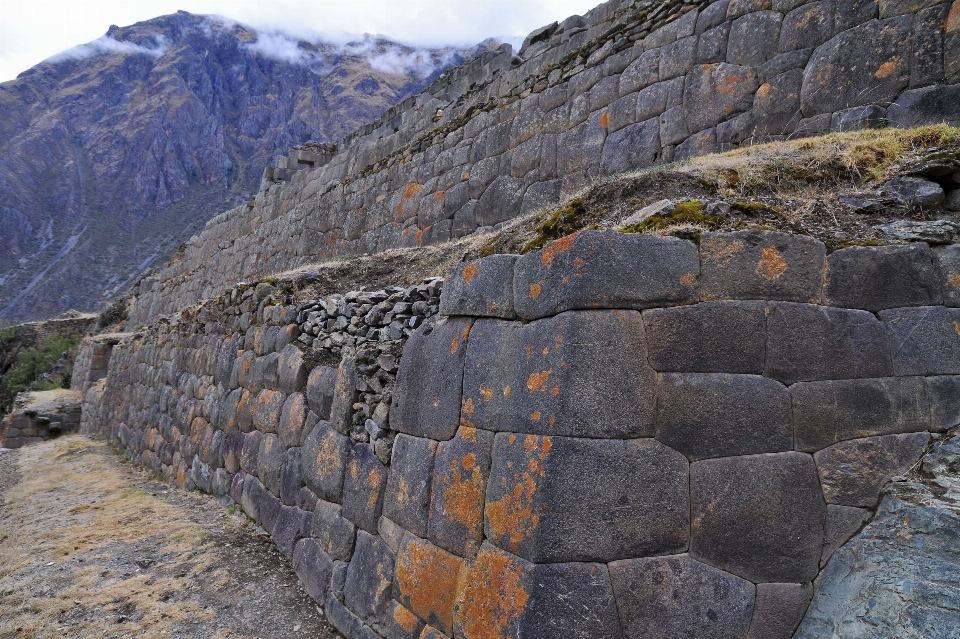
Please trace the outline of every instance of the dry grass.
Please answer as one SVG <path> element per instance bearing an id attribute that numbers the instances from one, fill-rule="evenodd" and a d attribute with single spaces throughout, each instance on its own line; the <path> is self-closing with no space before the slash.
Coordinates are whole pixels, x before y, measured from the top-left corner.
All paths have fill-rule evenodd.
<path id="1" fill-rule="evenodd" d="M 22 481 L 10 491 L 2 524 L 5 540 L 0 545 L 0 597 L 0 635 L 28 639 L 107 636 L 169 637 L 171 629 L 184 622 L 212 619 L 213 612 L 195 603 L 171 595 L 189 590 L 198 576 L 223 580 L 227 575 L 207 575 L 218 559 L 210 548 L 202 547 L 205 536 L 202 527 L 184 519 L 180 508 L 169 505 L 142 490 L 130 489 L 129 479 L 100 463 L 102 456 L 90 454 L 90 449 L 101 445 L 75 436 L 55 444 L 29 447 L 21 452 Z M 150 541 L 151 574 L 117 562 L 118 549 L 143 548 L 144 541 Z M 63 626 L 76 610 L 99 612 L 93 615 L 77 615 L 78 623 Z"/>

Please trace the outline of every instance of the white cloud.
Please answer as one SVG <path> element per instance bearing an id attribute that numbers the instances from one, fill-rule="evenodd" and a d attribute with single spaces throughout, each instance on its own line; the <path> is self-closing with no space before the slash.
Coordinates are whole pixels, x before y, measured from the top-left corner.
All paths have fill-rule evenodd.
<path id="1" fill-rule="evenodd" d="M 328 2 L 313 0 L 139 0 L 45 0 L 41 2 L 25 2 L 21 0 L 0 0 L 0 81 L 6 81 L 35 64 L 80 43 L 93 41 L 103 35 L 111 24 L 126 25 L 182 10 L 197 14 L 218 14 L 251 26 L 261 32 L 288 34 L 316 42 L 320 33 L 325 41 L 346 45 L 358 33 L 381 34 L 409 45 L 423 47 L 475 44 L 490 37 L 518 45 L 529 32 L 536 28 L 576 13 L 582 14 L 600 2 L 596 0 L 490 0 L 472 3 L 452 3 L 448 0 L 352 0 L 348 2 Z M 268 48 L 271 55 L 294 55 L 285 42 L 273 41 Z M 384 64 L 405 63 L 386 58 Z"/>
<path id="2" fill-rule="evenodd" d="M 156 58 L 160 57 L 167 51 L 166 38 L 159 34 L 155 36 L 156 47 L 152 48 L 146 47 L 130 42 L 119 41 L 109 36 L 105 35 L 89 43 L 80 45 L 56 54 L 44 61 L 50 63 L 55 63 L 71 59 L 75 60 L 82 59 L 102 54 L 141 54 Z"/>

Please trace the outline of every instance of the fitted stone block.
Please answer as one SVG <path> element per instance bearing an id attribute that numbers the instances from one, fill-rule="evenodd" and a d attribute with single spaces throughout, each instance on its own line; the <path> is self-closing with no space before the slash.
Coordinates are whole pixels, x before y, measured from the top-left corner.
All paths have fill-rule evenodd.
<path id="1" fill-rule="evenodd" d="M 268 490 L 276 496 L 280 495 L 280 478 L 284 451 L 277 435 L 267 434 L 261 438 L 258 454 L 257 473 L 261 481 Z"/>
<path id="2" fill-rule="evenodd" d="M 935 271 L 941 287 L 944 307 L 960 307 L 960 245 L 948 245 L 950 246 L 937 247 L 933 249 L 933 259 Z"/>
<path id="3" fill-rule="evenodd" d="M 734 113 L 747 111 L 752 107 L 754 94 L 759 86 L 756 72 L 752 67 L 720 63 L 696 66 L 686 77 L 683 98 L 683 118 L 690 130 L 699 131 L 715 126 Z"/>
<path id="4" fill-rule="evenodd" d="M 256 401 L 253 407 L 253 423 L 255 428 L 260 431 L 266 433 L 277 433 L 283 408 L 286 397 L 278 391 L 268 390 L 265 389 L 258 394 Z"/>
<path id="5" fill-rule="evenodd" d="M 276 546 L 285 557 L 292 558 L 297 541 L 302 537 L 302 532 L 304 517 L 309 515 L 296 507 L 281 505 L 280 510 L 272 530 L 271 535 Z"/>
<path id="6" fill-rule="evenodd" d="M 691 556 L 755 582 L 799 583 L 810 580 L 817 575 L 824 536 L 825 505 L 813 459 L 809 454 L 788 452 L 700 461 L 691 465 Z"/>
<path id="7" fill-rule="evenodd" d="M 914 433 L 857 439 L 836 444 L 814 454 L 825 498 L 828 503 L 853 507 L 872 508 L 876 506 L 882 486 L 893 477 L 905 474 L 922 456 L 930 438 L 927 432 Z"/>
<path id="8" fill-rule="evenodd" d="M 388 471 L 376 457 L 370 444 L 359 444 L 354 446 L 344 477 L 343 492 L 343 516 L 351 521 L 360 528 L 372 534 L 376 534 L 382 507 Z"/>
<path id="9" fill-rule="evenodd" d="M 295 393 L 304 390 L 308 374 L 308 370 L 301 351 L 295 345 L 289 344 L 281 351 L 278 363 L 278 379 L 280 390 L 286 394 Z"/>
<path id="10" fill-rule="evenodd" d="M 252 519 L 259 522 L 261 521 L 260 510 L 260 504 L 263 493 L 266 492 L 262 484 L 254 477 L 246 476 L 243 482 L 243 488 L 240 503 L 245 513 Z"/>
<path id="11" fill-rule="evenodd" d="M 462 417 L 464 422 L 486 430 L 579 436 L 628 438 L 652 435 L 654 422 L 655 380 L 653 371 L 646 363 L 641 315 L 634 311 L 572 311 L 524 325 L 493 320 L 476 321 L 468 350 L 464 376 Z M 513 366 L 504 366 L 503 362 L 514 362 Z"/>
<path id="12" fill-rule="evenodd" d="M 301 539 L 296 545 L 293 556 L 293 568 L 308 595 L 317 602 L 324 601 L 328 591 L 332 568 L 332 563 L 329 557 L 319 547 L 313 539 Z"/>
<path id="13" fill-rule="evenodd" d="M 393 554 L 382 540 L 363 531 L 358 531 L 356 552 L 348 567 L 344 591 L 344 602 L 347 608 L 362 618 L 370 618 L 382 614 L 387 608 L 394 578 L 395 558 Z"/>
<path id="14" fill-rule="evenodd" d="M 654 309 L 642 311 L 649 363 L 655 370 L 663 372 L 700 372 L 763 373 L 766 339 L 766 304 L 761 301 L 704 302 L 699 304 L 665 309 Z"/>
<path id="15" fill-rule="evenodd" d="M 786 387 L 771 379 L 759 376 L 716 373 L 668 373 L 661 374 L 657 410 L 657 440 L 684 454 L 690 460 L 788 451 L 793 449 L 793 425 L 791 419 L 790 395 Z"/>
<path id="16" fill-rule="evenodd" d="M 401 361 L 390 415 L 392 429 L 411 435 L 445 441 L 453 437 L 459 424 L 464 361 L 473 320 L 466 318 L 430 319 L 410 337 L 405 347 L 405 354 Z"/>
<path id="17" fill-rule="evenodd" d="M 895 375 L 951 375 L 960 373 L 960 309 L 932 306 L 927 307 L 881 310 L 878 315 L 888 330 Z"/>
<path id="18" fill-rule="evenodd" d="M 315 413 L 321 420 L 328 420 L 335 390 L 337 371 L 333 368 L 321 366 L 315 368 L 310 372 L 307 383 L 306 394 L 309 409 Z"/>
<path id="19" fill-rule="evenodd" d="M 287 397 L 282 408 L 281 415 L 278 427 L 278 433 L 283 447 L 295 447 L 300 445 L 302 432 L 307 416 L 307 403 L 302 393 L 293 393 Z"/>
<path id="20" fill-rule="evenodd" d="M 258 430 L 248 434 L 244 440 L 243 447 L 241 451 L 240 466 L 245 473 L 257 475 L 258 470 L 258 457 L 260 449 L 260 443 L 263 435 Z"/>
<path id="21" fill-rule="evenodd" d="M 528 578 L 533 566 L 528 562 L 484 542 L 474 561 L 467 565 L 465 574 L 458 584 L 454 620 L 454 636 L 469 639 L 483 639 L 490 636 L 519 637 L 519 624 L 531 595 L 531 589 Z"/>
<path id="22" fill-rule="evenodd" d="M 541 639 L 565 639 L 571 637 L 587 639 L 620 639 L 622 635 L 613 591 L 607 567 L 596 563 L 562 563 L 535 566 L 530 570 L 528 578 L 530 593 L 525 609 L 518 622 L 519 636 L 534 637 Z"/>
<path id="23" fill-rule="evenodd" d="M 730 32 L 727 53 L 727 61 L 732 64 L 753 67 L 759 66 L 776 55 L 780 34 L 781 23 L 783 19 L 782 15 L 773 11 L 759 11 L 748 14 L 733 21 Z"/>
<path id="24" fill-rule="evenodd" d="M 801 108 L 805 117 L 823 113 L 830 113 L 861 105 L 892 102 L 899 92 L 906 88 L 909 82 L 910 34 L 911 17 L 904 16 L 887 20 L 870 21 L 838 34 L 816 49 L 805 70 L 801 99 Z"/>
<path id="25" fill-rule="evenodd" d="M 495 545 L 534 562 L 603 561 L 647 555 L 681 552 L 686 549 L 689 511 L 687 485 L 687 463 L 683 456 L 653 440 L 591 440 L 501 433 L 497 435 L 487 495 L 484 530 L 488 539 Z"/>
<path id="26" fill-rule="evenodd" d="M 612 175 L 626 172 L 654 164 L 661 152 L 660 133 L 660 127 L 658 122 L 654 117 L 638 123 L 632 123 L 617 130 L 609 135 L 605 141 L 601 157 L 600 170 L 602 175 Z"/>
<path id="27" fill-rule="evenodd" d="M 280 491 L 279 495 L 283 503 L 288 506 L 297 506 L 301 490 L 304 486 L 302 475 L 301 452 L 299 447 L 286 449 L 283 454 L 279 481 Z"/>
<path id="28" fill-rule="evenodd" d="M 483 511 L 493 445 L 493 434 L 464 425 L 452 440 L 441 443 L 436 455 L 433 474 L 430 517 L 428 525 L 429 538 L 440 547 L 462 557 L 474 557 L 478 551 L 483 535 Z"/>
<path id="29" fill-rule="evenodd" d="M 769 304 L 767 353 L 764 374 L 787 384 L 802 381 L 836 379 L 885 377 L 891 375 L 894 369 L 891 359 L 886 327 L 870 312 L 784 302 L 773 302 Z"/>
<path id="30" fill-rule="evenodd" d="M 431 440 L 399 434 L 394 441 L 390 470 L 383 507 L 383 515 L 402 526 L 407 530 L 421 537 L 426 536 L 429 513 L 431 478 L 433 472 L 434 458 L 438 444 Z"/>
<path id="31" fill-rule="evenodd" d="M 418 639 L 424 630 L 424 624 L 411 611 L 394 601 L 390 601 L 386 612 L 374 625 L 378 633 L 385 639 Z"/>
<path id="32" fill-rule="evenodd" d="M 340 503 L 342 499 L 343 480 L 353 444 L 349 438 L 335 431 L 325 422 L 319 422 L 306 439 L 301 449 L 301 462 L 305 484 L 320 498 L 329 501 Z"/>
<path id="33" fill-rule="evenodd" d="M 454 606 L 456 602 L 457 587 L 464 565 L 464 560 L 412 535 L 407 535 L 397 557 L 396 576 L 400 602 L 425 622 L 452 636 Z"/>
<path id="34" fill-rule="evenodd" d="M 930 431 L 935 432 L 944 432 L 960 424 L 960 377 L 954 376 L 934 376 L 925 379 L 926 387 L 926 392 L 930 400 Z"/>
<path id="35" fill-rule="evenodd" d="M 701 300 L 738 299 L 762 299 L 820 303 L 826 252 L 824 244 L 813 238 L 768 231 L 751 231 L 727 233 L 702 233 L 700 246 L 701 268 Z"/>
<path id="36" fill-rule="evenodd" d="M 790 388 L 797 449 L 812 452 L 825 448 L 837 442 L 869 436 L 924 431 L 930 429 L 930 399 L 923 378 L 907 377 L 798 383 Z"/>
<path id="37" fill-rule="evenodd" d="M 513 276 L 514 266 L 518 256 L 510 255 L 494 255 L 482 259 L 458 265 L 446 279 L 440 303 L 440 313 L 447 316 L 458 315 L 499 317 L 510 319 L 515 317 L 513 298 Z"/>
<path id="38" fill-rule="evenodd" d="M 699 267 L 695 244 L 674 238 L 663 238 L 640 234 L 623 234 L 611 231 L 582 231 L 555 241 L 540 251 L 523 256 L 517 261 L 514 279 L 515 302 L 518 315 L 526 320 L 549 316 L 566 310 L 593 308 L 626 308 L 637 309 L 689 303 L 697 300 Z"/>
<path id="39" fill-rule="evenodd" d="M 802 620 L 811 599 L 812 589 L 799 584 L 786 584 L 764 583 L 757 586 L 756 599 L 753 617 L 746 639 L 790 639 Z"/>
<path id="40" fill-rule="evenodd" d="M 744 637 L 748 630 L 754 606 L 755 586 L 750 582 L 695 560 L 688 555 L 623 560 L 610 563 L 609 570 L 625 639 L 646 639 L 650 637 L 702 637 L 706 639 L 718 639 L 730 637 Z"/>
<path id="41" fill-rule="evenodd" d="M 314 508 L 311 524 L 311 534 L 315 539 L 320 549 L 334 561 L 349 561 L 352 556 L 356 535 L 356 526 L 342 516 L 342 509 L 340 505 L 318 500 Z"/>
<path id="42" fill-rule="evenodd" d="M 950 85 L 938 85 L 904 92 L 898 96 L 897 101 L 888 108 L 888 117 L 891 125 L 900 129 L 944 122 L 953 126 L 960 126 L 960 83 Z M 952 82 L 960 81 L 960 66 L 952 56 L 944 59 L 945 67 L 951 64 L 957 73 Z M 951 35 L 954 45 L 951 52 L 955 56 L 960 49 L 955 29 Z M 897 20 L 909 21 L 911 16 L 905 16 Z"/>
<path id="43" fill-rule="evenodd" d="M 872 517 L 872 512 L 867 509 L 828 504 L 827 509 L 824 546 L 820 564 L 822 569 L 834 553 L 857 533 Z"/>
<path id="44" fill-rule="evenodd" d="M 259 511 L 260 518 L 259 522 L 268 533 L 272 534 L 276 523 L 279 517 L 282 506 L 280 500 L 271 493 L 264 486 L 265 490 L 261 493 Z"/>
<path id="45" fill-rule="evenodd" d="M 329 412 L 330 416 L 329 421 L 330 426 L 341 433 L 348 433 L 352 425 L 353 406 L 357 397 L 357 373 L 353 357 L 343 356 L 338 367 L 333 396 Z"/>
<path id="46" fill-rule="evenodd" d="M 835 251 L 827 258 L 827 276 L 824 294 L 824 303 L 831 306 L 847 308 L 858 308 L 871 311 L 902 307 L 938 305 L 942 303 L 942 287 L 934 271 L 931 252 L 927 244 L 912 244 L 907 246 L 863 247 L 852 247 Z"/>

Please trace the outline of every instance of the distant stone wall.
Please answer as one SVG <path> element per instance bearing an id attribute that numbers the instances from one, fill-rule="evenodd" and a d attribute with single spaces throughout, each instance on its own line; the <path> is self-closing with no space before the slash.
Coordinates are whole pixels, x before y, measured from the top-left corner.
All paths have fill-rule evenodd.
<path id="1" fill-rule="evenodd" d="M 960 423 L 960 247 L 852 247 L 831 253 L 813 238 L 760 231 L 702 235 L 699 246 L 679 239 L 586 230 L 525 256 L 499 255 L 460 265 L 445 279 L 437 316 L 428 285 L 423 287 L 423 325 L 391 335 L 378 313 L 406 314 L 409 291 L 362 293 L 292 306 L 275 287 L 241 287 L 189 314 L 123 339 L 113 350 L 108 377 L 89 390 L 83 429 L 119 439 L 133 457 L 179 485 L 229 496 L 268 531 L 333 624 L 348 638 L 639 638 L 705 636 L 771 639 L 791 637 L 806 612 L 812 583 L 835 551 L 873 517 L 883 484 L 910 471 L 931 441 Z M 342 314 L 354 328 L 336 366 L 316 328 L 333 329 Z"/>
<path id="2" fill-rule="evenodd" d="M 16 449 L 29 444 L 41 442 L 64 434 L 78 431 L 81 418 L 81 394 L 75 391 L 63 390 L 20 393 L 12 410 L 0 423 L 0 448 Z"/>
<path id="3" fill-rule="evenodd" d="M 255 279 L 333 255 L 372 253 L 391 248 L 440 243 L 556 203 L 597 178 L 765 140 L 882 126 L 908 127 L 944 121 L 960 125 L 960 2 L 874 0 L 744 0 L 649 2 L 613 1 L 533 33 L 515 61 L 504 51 L 450 72 L 447 80 L 399 106 L 338 145 L 338 152 L 311 170 L 284 169 L 284 183 L 272 183 L 249 204 L 215 217 L 164 269 L 141 285 L 130 325 L 142 323 L 216 295 L 240 279 Z"/>

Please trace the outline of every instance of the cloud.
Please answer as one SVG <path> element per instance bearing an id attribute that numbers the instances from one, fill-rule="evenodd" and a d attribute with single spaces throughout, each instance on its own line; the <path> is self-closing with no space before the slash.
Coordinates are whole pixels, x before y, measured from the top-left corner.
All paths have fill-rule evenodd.
<path id="1" fill-rule="evenodd" d="M 105 35 L 89 43 L 77 46 L 49 57 L 43 62 L 56 63 L 68 60 L 78 60 L 105 54 L 140 54 L 149 56 L 156 59 L 162 56 L 167 50 L 167 43 L 166 38 L 158 34 L 153 37 L 157 46 L 153 48 L 146 47 L 130 42 L 119 41 L 109 36 Z"/>

